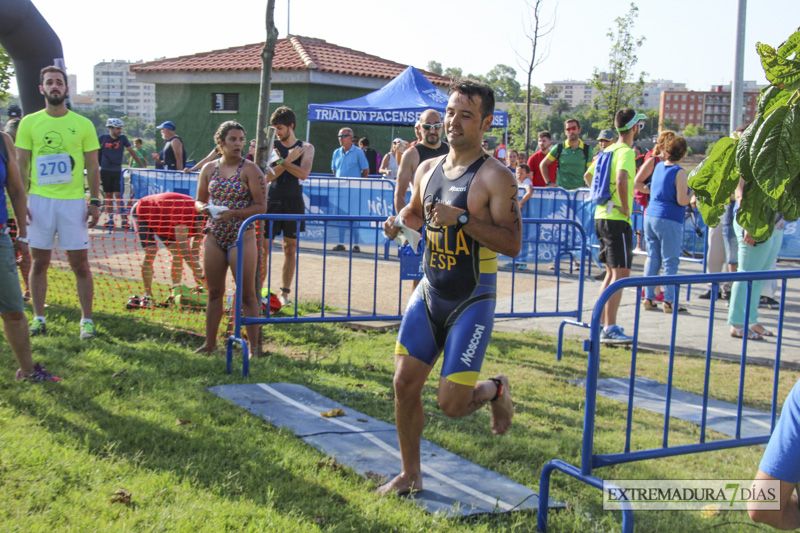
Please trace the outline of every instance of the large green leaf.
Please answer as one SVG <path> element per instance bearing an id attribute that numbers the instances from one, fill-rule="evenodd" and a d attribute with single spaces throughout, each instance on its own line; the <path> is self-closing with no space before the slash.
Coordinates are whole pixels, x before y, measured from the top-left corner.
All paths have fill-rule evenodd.
<path id="1" fill-rule="evenodd" d="M 796 175 L 787 185 L 785 194 L 779 199 L 779 210 L 784 216 L 787 221 L 791 222 L 800 218 L 800 174 Z"/>
<path id="2" fill-rule="evenodd" d="M 737 169 L 741 178 L 746 182 L 755 180 L 752 171 L 752 163 L 750 157 L 750 148 L 752 144 L 753 138 L 763 122 L 763 117 L 759 114 L 751 124 L 741 133 L 737 147 L 736 161 L 737 165 Z"/>
<path id="3" fill-rule="evenodd" d="M 770 115 L 778 107 L 786 105 L 788 101 L 794 93 L 791 91 L 781 89 L 773 85 L 771 85 L 763 90 L 758 103 L 757 114 L 766 117 Z"/>
<path id="4" fill-rule="evenodd" d="M 756 48 L 758 53 L 767 78 L 772 84 L 782 89 L 793 91 L 800 87 L 800 61 L 779 55 L 778 51 L 771 46 L 758 42 Z"/>
<path id="5" fill-rule="evenodd" d="M 783 43 L 779 46 L 777 52 L 780 57 L 789 57 L 794 53 L 796 58 L 800 56 L 800 27 L 795 33 L 794 33 Z"/>
<path id="6" fill-rule="evenodd" d="M 773 234 L 776 210 L 768 206 L 765 201 L 766 196 L 758 185 L 756 181 L 751 181 L 744 184 L 743 197 L 737 213 L 737 221 L 758 243 L 766 241 Z"/>
<path id="7" fill-rule="evenodd" d="M 717 225 L 726 205 L 738 184 L 738 176 L 735 170 L 737 139 L 727 138 L 721 138 L 715 145 L 711 153 L 702 163 L 689 174 L 689 185 L 694 191 L 704 222 L 712 228 Z"/>
<path id="8" fill-rule="evenodd" d="M 767 201 L 773 209 L 777 208 L 777 201 L 784 193 L 788 181 L 800 173 L 800 107 L 797 103 L 790 106 L 782 106 L 776 109 L 763 123 L 756 132 L 751 144 L 749 152 L 753 175 L 764 193 L 769 197 Z"/>

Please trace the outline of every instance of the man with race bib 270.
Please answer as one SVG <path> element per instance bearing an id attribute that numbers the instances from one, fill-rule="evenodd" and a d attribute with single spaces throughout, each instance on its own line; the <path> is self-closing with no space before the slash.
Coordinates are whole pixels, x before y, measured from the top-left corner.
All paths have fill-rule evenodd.
<path id="1" fill-rule="evenodd" d="M 99 143 L 94 126 L 88 119 L 68 110 L 65 103 L 68 93 L 67 79 L 64 70 L 54 66 L 42 68 L 40 75 L 40 92 L 45 98 L 45 109 L 24 117 L 20 123 L 16 139 L 16 145 L 21 176 L 30 187 L 28 207 L 31 221 L 28 231 L 32 261 L 30 280 L 34 317 L 29 329 L 32 336 L 46 334 L 44 311 L 48 285 L 47 274 L 57 234 L 59 248 L 67 252 L 69 263 L 75 276 L 82 317 L 80 327 L 80 339 L 95 338 L 95 328 L 92 321 L 93 279 L 88 260 L 89 232 L 98 222 L 100 202 L 98 197 L 100 180 L 98 160 Z M 88 206 L 84 189 L 84 168 L 86 169 L 90 194 Z"/>

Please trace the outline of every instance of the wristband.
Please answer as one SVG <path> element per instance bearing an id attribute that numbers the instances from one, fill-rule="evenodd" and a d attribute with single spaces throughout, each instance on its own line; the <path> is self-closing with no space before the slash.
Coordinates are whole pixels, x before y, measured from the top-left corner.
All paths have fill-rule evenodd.
<path id="1" fill-rule="evenodd" d="M 99 199 L 93 198 L 89 200 L 89 205 L 92 206 L 100 207 L 101 206 L 101 202 Z"/>
<path id="2" fill-rule="evenodd" d="M 20 236 L 16 237 L 16 241 L 27 244 L 29 244 L 30 240 L 28 237 L 18 237 Z"/>

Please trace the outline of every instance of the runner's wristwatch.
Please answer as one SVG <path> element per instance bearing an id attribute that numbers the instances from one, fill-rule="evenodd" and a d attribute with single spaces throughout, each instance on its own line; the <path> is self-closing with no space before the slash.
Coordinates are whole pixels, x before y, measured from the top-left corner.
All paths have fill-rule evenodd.
<path id="1" fill-rule="evenodd" d="M 89 201 L 89 205 L 92 206 L 100 207 L 101 205 L 101 201 L 98 199 L 92 199 Z"/>
<path id="2" fill-rule="evenodd" d="M 470 215 L 469 211 L 465 208 L 464 211 L 459 215 L 457 219 L 457 223 L 455 226 L 455 231 L 458 232 L 462 227 L 468 223 Z"/>

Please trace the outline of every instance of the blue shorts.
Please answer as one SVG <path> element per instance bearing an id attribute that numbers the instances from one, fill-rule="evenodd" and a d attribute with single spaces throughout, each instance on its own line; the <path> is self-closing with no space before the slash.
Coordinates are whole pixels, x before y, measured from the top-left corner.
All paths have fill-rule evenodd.
<path id="1" fill-rule="evenodd" d="M 19 312 L 24 310 L 24 307 L 19 275 L 16 262 L 16 254 L 10 237 L 4 233 L 0 233 L 0 312 Z"/>
<path id="2" fill-rule="evenodd" d="M 484 356 L 490 340 L 493 324 L 496 300 L 494 289 L 487 286 L 480 287 L 468 299 L 448 300 L 437 295 L 424 278 L 409 300 L 400 328 L 395 351 L 395 355 L 409 355 L 433 367 L 440 353 L 444 353 L 441 376 L 454 383 L 473 386 L 477 383 Z"/>

